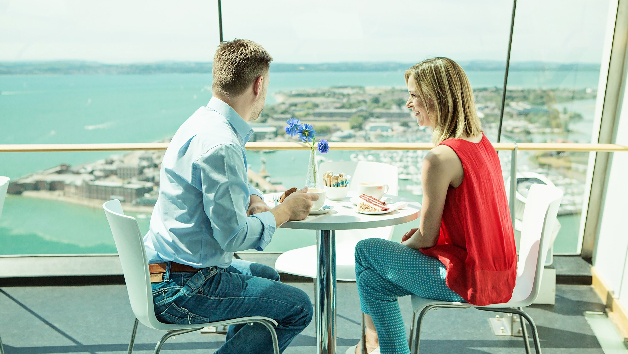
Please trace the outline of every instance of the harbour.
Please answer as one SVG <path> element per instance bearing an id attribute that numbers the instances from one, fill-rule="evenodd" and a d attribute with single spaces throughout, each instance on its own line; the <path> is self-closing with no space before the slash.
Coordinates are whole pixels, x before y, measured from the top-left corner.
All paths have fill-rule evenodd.
<path id="1" fill-rule="evenodd" d="M 209 101 L 210 93 L 206 87 L 212 76 L 199 74 L 165 74 L 146 76 L 133 75 L 59 76 L 5 76 L 1 85 L 0 112 L 6 121 L 6 133 L 0 139 L 2 144 L 36 143 L 106 143 L 164 141 L 195 110 Z M 58 200 L 53 193 L 46 199 L 8 195 L 0 224 L 0 253 L 6 254 L 114 253 L 115 248 L 99 202 L 83 205 L 73 204 Z M 275 73 L 269 91 L 267 105 L 275 104 L 274 93 L 305 88 L 324 88 L 340 84 L 395 88 L 403 87 L 403 76 L 401 72 L 347 73 L 328 73 Z M 14 179 L 61 165 L 83 166 L 118 155 L 105 152 L 84 153 L 19 153 L 3 154 L 0 164 L 1 173 Z M 248 151 L 247 156 L 250 171 L 258 172 L 261 168 L 261 158 L 266 160 L 266 170 L 274 184 L 287 187 L 303 185 L 308 157 L 308 151 L 292 151 L 258 152 Z M 399 160 L 401 193 L 420 200 L 422 192 L 417 181 L 421 158 L 418 152 L 357 152 L 332 150 L 323 157 L 335 162 L 361 158 L 395 163 Z M 596 86 L 597 72 L 570 77 L 564 73 L 543 76 L 545 84 L 531 78 L 530 72 L 521 73 L 513 72 L 511 82 L 518 87 L 568 87 L 579 88 Z M 386 141 L 393 133 L 397 141 L 430 142 L 429 133 L 418 129 L 387 132 L 375 131 L 366 135 L 357 134 L 342 136 L 343 141 Z M 266 251 L 279 251 L 314 244 L 314 235 L 279 229 Z M 565 221 L 556 242 L 556 252 L 575 253 L 580 214 L 562 216 Z M 472 83 L 477 87 L 498 86 L 504 72 L 468 72 Z M 564 103 L 570 110 L 575 107 L 584 111 L 584 120 L 576 126 L 579 132 L 585 131 L 593 115 L 590 100 L 580 106 L 576 101 Z M 131 214 L 137 216 L 143 233 L 147 231 L 151 207 L 144 210 L 133 210 Z M 524 168 L 530 156 L 520 156 L 520 168 Z M 496 133 L 487 127 L 487 136 L 494 141 Z M 392 238 L 401 236 L 406 230 L 399 229 Z M 41 104 L 33 106 L 27 103 L 36 100 Z M 581 135 L 577 140 L 585 140 L 587 136 Z M 502 166 L 508 166 L 505 156 Z M 120 92 L 119 87 L 129 88 Z"/>

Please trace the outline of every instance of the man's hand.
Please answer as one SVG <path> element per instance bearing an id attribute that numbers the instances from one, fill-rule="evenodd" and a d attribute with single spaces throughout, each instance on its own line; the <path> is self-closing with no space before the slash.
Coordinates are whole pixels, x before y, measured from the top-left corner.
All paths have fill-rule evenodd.
<path id="1" fill-rule="evenodd" d="M 283 201 L 283 202 L 271 210 L 271 211 L 275 217 L 277 227 L 289 220 L 303 220 L 308 216 L 312 205 L 312 201 L 318 200 L 318 195 L 307 193 L 307 187 L 291 194 Z"/>
<path id="2" fill-rule="evenodd" d="M 412 237 L 412 235 L 414 235 L 418 229 L 419 228 L 414 228 L 410 230 L 403 235 L 402 238 L 401 242 L 405 242 L 406 241 Z"/>
<path id="3" fill-rule="evenodd" d="M 251 216 L 251 215 L 263 212 L 269 211 L 271 210 L 269 206 L 257 195 L 251 195 L 250 198 L 250 202 L 249 207 L 247 211 L 247 216 Z"/>
<path id="4" fill-rule="evenodd" d="M 319 199 L 319 195 L 307 193 L 307 187 L 306 187 L 290 195 L 284 200 L 283 204 L 289 206 L 291 212 L 289 220 L 303 220 L 308 216 L 312 206 L 312 201 L 315 201 Z"/>

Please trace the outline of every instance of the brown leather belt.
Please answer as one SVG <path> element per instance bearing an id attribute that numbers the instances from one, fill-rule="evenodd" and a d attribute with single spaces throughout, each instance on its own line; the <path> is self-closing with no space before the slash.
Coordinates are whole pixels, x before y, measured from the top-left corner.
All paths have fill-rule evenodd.
<path id="1" fill-rule="evenodd" d="M 154 264 L 149 264 L 149 270 L 151 283 L 163 282 L 163 275 L 166 271 L 167 267 L 167 263 L 156 263 Z M 170 271 L 173 272 L 192 272 L 194 273 L 200 270 L 199 269 L 187 265 L 171 262 L 171 266 Z"/>

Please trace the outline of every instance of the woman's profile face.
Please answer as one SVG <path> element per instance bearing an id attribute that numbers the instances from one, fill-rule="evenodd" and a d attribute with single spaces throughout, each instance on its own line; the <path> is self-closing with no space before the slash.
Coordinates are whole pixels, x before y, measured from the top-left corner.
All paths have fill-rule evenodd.
<path id="1" fill-rule="evenodd" d="M 407 87 L 409 94 L 409 98 L 406 104 L 406 107 L 412 110 L 412 114 L 417 120 L 418 125 L 423 126 L 430 127 L 434 128 L 433 122 L 428 116 L 426 108 L 424 103 L 419 95 L 418 88 L 415 81 L 412 77 L 409 77 L 407 83 Z"/>

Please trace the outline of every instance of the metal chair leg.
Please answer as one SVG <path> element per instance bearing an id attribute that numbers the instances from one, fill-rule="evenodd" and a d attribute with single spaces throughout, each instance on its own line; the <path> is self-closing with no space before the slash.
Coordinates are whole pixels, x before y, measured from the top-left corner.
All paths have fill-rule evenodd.
<path id="1" fill-rule="evenodd" d="M 410 349 L 410 352 L 413 353 L 413 348 L 415 332 L 416 328 L 417 312 L 413 312 L 413 315 L 411 323 L 410 332 L 408 341 L 408 345 Z"/>
<path id="2" fill-rule="evenodd" d="M 493 312 L 498 312 L 509 313 L 518 315 L 526 320 L 530 325 L 532 332 L 533 339 L 535 350 L 537 354 L 541 354 L 540 341 L 539 342 L 538 332 L 535 324 L 531 317 L 520 308 L 489 308 L 475 307 L 479 310 Z M 525 323 L 522 321 L 521 323 L 523 332 L 524 330 Z M 524 332 L 524 338 L 528 335 Z M 529 352 L 528 348 L 525 349 Z M 528 342 L 526 339 L 526 345 Z"/>
<path id="3" fill-rule="evenodd" d="M 280 354 L 279 350 L 278 341 L 276 333 L 274 326 L 266 321 L 260 321 L 259 323 L 263 325 L 270 331 L 272 339 L 274 352 L 276 354 Z"/>
<path id="4" fill-rule="evenodd" d="M 436 308 L 439 306 L 427 305 L 421 311 L 416 322 L 416 327 L 415 331 L 414 336 L 411 336 L 413 345 L 410 346 L 411 352 L 411 353 L 415 354 L 419 354 L 420 338 L 420 334 L 423 317 L 425 316 L 428 311 L 434 308 Z"/>
<path id="5" fill-rule="evenodd" d="M 134 346 L 134 343 L 138 325 L 138 321 L 139 322 L 137 318 L 135 318 L 131 339 L 128 348 L 128 354 L 131 354 Z"/>
<path id="6" fill-rule="evenodd" d="M 538 333 L 537 328 L 534 322 L 530 316 L 522 310 L 518 310 L 519 315 L 526 319 L 530 325 L 532 333 L 535 349 L 535 350 L 537 354 L 541 354 L 541 349 L 540 347 Z M 522 321 L 522 326 L 524 325 Z"/>
<path id="7" fill-rule="evenodd" d="M 198 331 L 202 328 L 194 328 L 196 329 L 192 329 L 176 330 L 168 331 L 160 340 L 156 345 L 154 352 L 154 354 L 159 354 L 160 351 L 164 343 L 170 338 L 179 335 L 196 331 Z"/>
<path id="8" fill-rule="evenodd" d="M 175 336 L 192 332 L 200 330 L 202 328 L 197 328 L 193 329 L 187 329 L 168 331 L 160 340 L 156 345 L 154 352 L 154 354 L 159 354 L 163 346 L 168 339 Z M 261 324 L 267 328 L 270 332 L 273 345 L 273 349 L 275 354 L 280 354 L 277 335 L 273 324 L 268 321 L 264 320 L 249 321 L 247 324 L 251 325 L 255 323 Z"/>
<path id="9" fill-rule="evenodd" d="M 524 347 L 526 351 L 526 354 L 530 354 L 529 337 L 528 339 L 527 330 L 525 324 L 525 323 L 523 320 L 523 316 L 522 316 L 519 314 L 520 323 L 521 327 L 522 335 L 524 343 Z M 520 308 L 519 308 L 520 310 L 522 309 Z"/>

